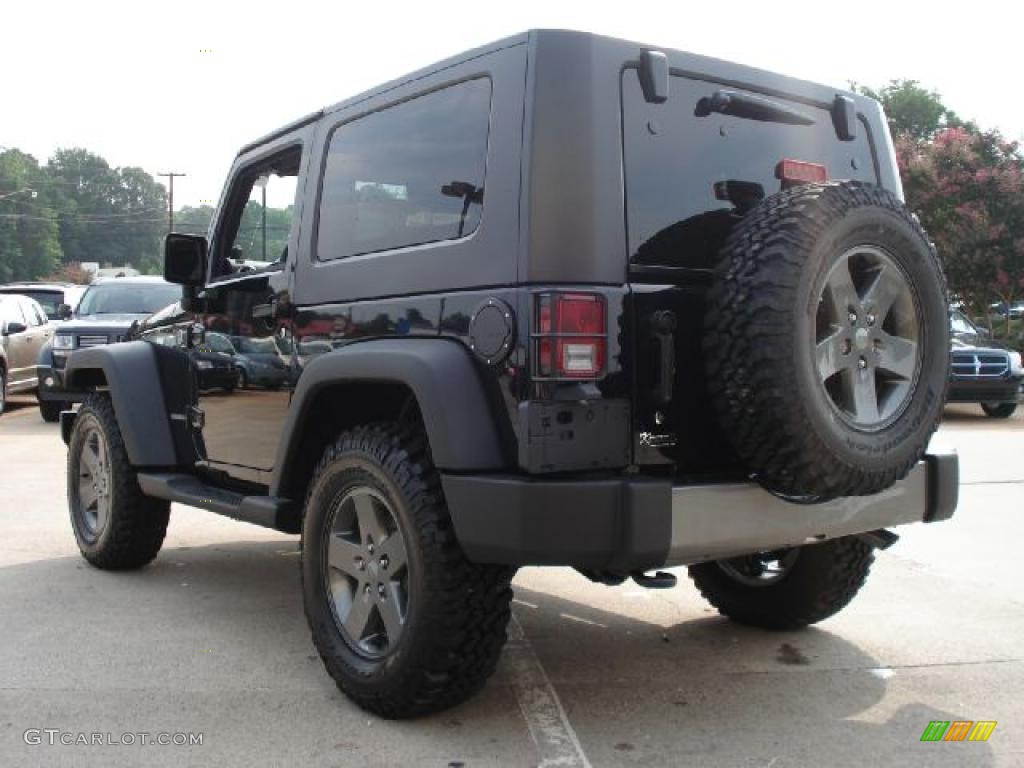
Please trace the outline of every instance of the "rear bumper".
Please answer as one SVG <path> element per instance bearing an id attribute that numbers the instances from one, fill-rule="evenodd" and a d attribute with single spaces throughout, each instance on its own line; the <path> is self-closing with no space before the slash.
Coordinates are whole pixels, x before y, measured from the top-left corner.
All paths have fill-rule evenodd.
<path id="1" fill-rule="evenodd" d="M 953 516 L 958 496 L 958 459 L 954 453 L 929 454 L 905 479 L 886 491 L 872 496 L 844 498 L 822 504 L 804 505 L 784 501 L 751 483 L 675 486 L 667 481 L 631 478 L 571 480 L 536 479 L 507 475 L 443 475 L 443 487 L 460 545 L 472 561 L 522 565 L 565 565 L 622 573 L 698 562 L 807 543 L 918 522 L 936 522 Z"/>

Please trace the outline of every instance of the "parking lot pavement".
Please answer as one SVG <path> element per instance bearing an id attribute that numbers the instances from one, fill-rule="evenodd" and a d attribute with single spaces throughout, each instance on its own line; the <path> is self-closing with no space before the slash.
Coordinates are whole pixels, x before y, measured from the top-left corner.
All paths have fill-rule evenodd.
<path id="1" fill-rule="evenodd" d="M 295 539 L 176 505 L 164 550 L 154 564 L 138 573 L 107 573 L 90 568 L 78 555 L 67 519 L 64 497 L 64 450 L 55 425 L 44 424 L 28 399 L 0 418 L 0 765 L 201 765 L 727 766 L 1024 765 L 1024 600 L 1019 589 L 1019 542 L 1024 535 L 1024 419 L 989 421 L 975 407 L 952 407 L 937 440 L 959 448 L 962 458 L 961 506 L 953 522 L 904 529 L 902 541 L 879 557 L 864 592 L 841 615 L 803 632 L 768 633 L 735 626 L 714 614 L 684 579 L 674 591 L 647 591 L 629 583 L 618 588 L 595 586 L 568 569 L 523 569 L 516 580 L 515 624 L 498 673 L 481 694 L 463 706 L 435 717 L 395 724 L 358 711 L 336 690 L 315 655 L 302 614 Z M 202 746 L 70 746 L 25 743 L 26 729 L 55 729 L 68 734 L 202 733 Z M 997 720 L 988 743 L 921 743 L 921 734 L 931 720 Z"/>

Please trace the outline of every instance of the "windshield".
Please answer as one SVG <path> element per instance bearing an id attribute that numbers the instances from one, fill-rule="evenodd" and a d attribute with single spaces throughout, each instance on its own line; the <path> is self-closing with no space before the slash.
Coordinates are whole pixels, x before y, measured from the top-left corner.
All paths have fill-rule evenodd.
<path id="1" fill-rule="evenodd" d="M 277 355 L 277 349 L 273 340 L 269 338 L 259 339 L 243 337 L 234 337 L 233 342 L 240 353 L 245 354 L 268 354 Z"/>
<path id="2" fill-rule="evenodd" d="M 91 286 L 83 296 L 76 313 L 79 316 L 109 314 L 150 314 L 179 300 L 181 296 L 181 288 L 177 285 L 166 283 L 110 282 Z"/>
<path id="3" fill-rule="evenodd" d="M 978 334 L 976 327 L 960 312 L 953 312 L 951 316 L 951 329 L 953 333 Z"/>

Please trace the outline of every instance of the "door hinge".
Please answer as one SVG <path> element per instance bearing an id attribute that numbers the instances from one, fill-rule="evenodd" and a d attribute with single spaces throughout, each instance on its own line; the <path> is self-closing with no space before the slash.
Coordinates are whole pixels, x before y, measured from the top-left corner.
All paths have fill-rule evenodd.
<path id="1" fill-rule="evenodd" d="M 205 426 L 205 413 L 199 408 L 195 406 L 190 406 L 188 413 L 188 418 L 190 427 L 195 430 L 202 431 Z"/>

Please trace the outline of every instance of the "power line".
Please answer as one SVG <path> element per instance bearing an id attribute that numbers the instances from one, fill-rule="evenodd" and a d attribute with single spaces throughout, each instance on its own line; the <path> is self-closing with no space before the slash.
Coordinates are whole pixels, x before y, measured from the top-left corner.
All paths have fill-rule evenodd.
<path id="1" fill-rule="evenodd" d="M 43 204 L 31 203 L 15 200 L 9 200 L 8 203 L 14 204 L 50 212 L 64 216 L 74 216 L 82 218 L 95 219 L 119 218 L 158 213 L 163 213 L 164 208 L 143 208 L 125 212 L 103 213 L 98 213 L 82 212 L 55 208 L 51 206 Z"/>

